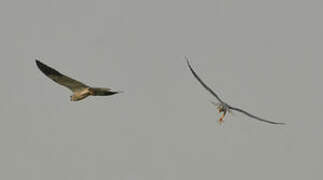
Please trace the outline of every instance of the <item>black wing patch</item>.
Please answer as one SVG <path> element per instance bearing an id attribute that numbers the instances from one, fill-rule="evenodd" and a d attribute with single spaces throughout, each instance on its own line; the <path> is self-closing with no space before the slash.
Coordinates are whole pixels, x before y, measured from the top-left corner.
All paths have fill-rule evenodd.
<path id="1" fill-rule="evenodd" d="M 36 60 L 36 63 L 38 67 L 45 75 L 50 76 L 52 75 L 57 76 L 65 76 L 56 70 L 44 64 L 38 60 Z"/>

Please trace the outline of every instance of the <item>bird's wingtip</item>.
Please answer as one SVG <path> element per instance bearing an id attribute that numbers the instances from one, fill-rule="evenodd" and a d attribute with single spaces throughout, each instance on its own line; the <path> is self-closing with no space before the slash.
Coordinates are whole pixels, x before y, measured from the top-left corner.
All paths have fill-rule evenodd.
<path id="1" fill-rule="evenodd" d="M 43 65 L 43 64 L 39 59 L 35 59 L 36 64 L 39 66 Z"/>
<path id="2" fill-rule="evenodd" d="M 188 56 L 184 56 L 184 57 L 187 62 L 188 63 L 189 63 L 189 59 Z"/>

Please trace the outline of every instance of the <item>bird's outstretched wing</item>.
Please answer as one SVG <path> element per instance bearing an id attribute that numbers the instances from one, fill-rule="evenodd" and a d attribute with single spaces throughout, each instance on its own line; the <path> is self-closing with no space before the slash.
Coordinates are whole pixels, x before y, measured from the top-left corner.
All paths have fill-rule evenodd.
<path id="1" fill-rule="evenodd" d="M 93 87 L 89 89 L 91 93 L 91 95 L 96 96 L 108 96 L 116 94 L 123 93 L 123 91 L 113 91 L 109 88 L 103 88 Z"/>
<path id="2" fill-rule="evenodd" d="M 72 91 L 74 92 L 80 90 L 84 89 L 90 87 L 78 81 L 66 76 L 62 74 L 56 70 L 44 64 L 38 60 L 36 58 L 36 64 L 41 71 L 48 77 L 59 84 L 66 87 Z"/>
<path id="3" fill-rule="evenodd" d="M 237 111 L 242 113 L 250 117 L 260 121 L 272 124 L 278 124 L 283 125 L 286 123 L 275 122 L 266 120 L 262 118 L 260 118 L 245 111 L 239 108 L 234 108 L 236 107 L 229 106 L 229 109 Z"/>
<path id="4" fill-rule="evenodd" d="M 188 57 L 185 56 L 187 63 L 188 66 L 190 70 L 196 79 L 200 82 L 202 86 L 214 96 L 218 99 L 217 100 L 221 102 L 222 103 L 224 103 L 214 91 L 205 84 L 202 80 L 196 73 L 191 66 L 189 61 Z"/>

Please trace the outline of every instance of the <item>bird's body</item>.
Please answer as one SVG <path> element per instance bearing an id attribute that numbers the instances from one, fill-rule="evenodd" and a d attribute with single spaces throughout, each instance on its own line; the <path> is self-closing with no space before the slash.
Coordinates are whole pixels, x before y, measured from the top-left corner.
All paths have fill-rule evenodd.
<path id="1" fill-rule="evenodd" d="M 69 100 L 74 101 L 78 101 L 83 99 L 91 95 L 92 95 L 90 89 L 91 88 L 86 88 L 84 89 L 79 91 L 75 91 L 71 97 L 70 95 L 71 99 Z"/>
<path id="2" fill-rule="evenodd" d="M 199 81 L 201 85 L 215 97 L 219 102 L 220 103 L 216 103 L 212 101 L 210 102 L 216 106 L 219 112 L 219 113 L 223 113 L 219 120 L 220 123 L 222 123 L 224 118 L 227 113 L 227 112 L 236 111 L 237 111 L 246 115 L 259 121 L 260 121 L 272 124 L 286 124 L 284 123 L 276 122 L 265 120 L 267 119 L 260 118 L 247 112 L 247 111 L 242 110 L 242 109 L 231 106 L 222 100 L 212 89 L 208 87 L 196 73 L 191 66 L 187 57 L 185 57 L 187 62 L 187 64 L 194 77 Z"/>
<path id="3" fill-rule="evenodd" d="M 107 88 L 97 88 L 91 87 L 69 77 L 46 65 L 38 60 L 36 60 L 36 64 L 41 71 L 48 77 L 57 83 L 69 89 L 73 92 L 73 94 L 70 98 L 71 101 L 79 101 L 89 96 L 107 96 L 119 93 L 122 91 L 112 91 L 111 89 Z"/>

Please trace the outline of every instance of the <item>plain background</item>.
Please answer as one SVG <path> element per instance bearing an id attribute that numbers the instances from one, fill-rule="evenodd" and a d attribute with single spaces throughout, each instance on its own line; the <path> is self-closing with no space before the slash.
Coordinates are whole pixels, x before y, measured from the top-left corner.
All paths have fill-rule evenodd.
<path id="1" fill-rule="evenodd" d="M 27 1 L 1 0 L 0 5 L 1 86 L 0 101 L 0 179 L 51 180 L 107 180 L 162 180 L 231 179 L 265 180 L 278 179 L 322 179 L 323 155 L 322 87 L 323 43 L 323 2 L 318 0 L 273 0 L 269 1 L 249 0 L 98 0 L 94 1 L 76 0 L 31 0 Z M 126 93 L 109 97 L 90 97 L 79 102 L 69 102 L 71 92 L 50 80 L 39 71 L 34 62 L 35 58 L 74 78 L 90 85 L 109 87 Z M 188 56 L 194 68 L 204 81 L 216 91 L 226 102 L 273 121 L 286 122 L 285 126 L 272 125 L 256 121 L 238 113 L 226 116 L 223 126 L 216 122 L 220 116 L 209 100 L 215 100 L 194 78 L 186 66 L 184 56 Z"/>

